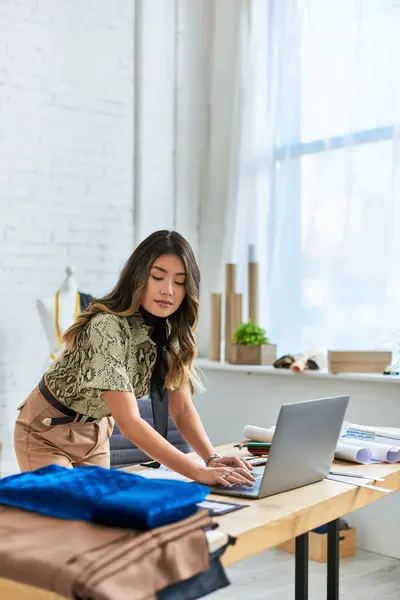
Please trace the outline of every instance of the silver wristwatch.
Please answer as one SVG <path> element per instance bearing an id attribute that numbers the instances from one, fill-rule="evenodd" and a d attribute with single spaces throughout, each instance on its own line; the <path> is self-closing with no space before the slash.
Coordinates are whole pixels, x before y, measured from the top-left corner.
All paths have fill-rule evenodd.
<path id="1" fill-rule="evenodd" d="M 205 459 L 205 465 L 208 467 L 210 461 L 215 458 L 222 458 L 221 454 L 215 453 Z"/>

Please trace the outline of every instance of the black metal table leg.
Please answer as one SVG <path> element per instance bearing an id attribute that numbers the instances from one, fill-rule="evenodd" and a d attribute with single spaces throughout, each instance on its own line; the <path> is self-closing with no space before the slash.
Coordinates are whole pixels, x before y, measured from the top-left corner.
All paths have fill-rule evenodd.
<path id="1" fill-rule="evenodd" d="M 308 533 L 306 533 L 295 538 L 295 600 L 307 600 L 308 598 Z"/>
<path id="2" fill-rule="evenodd" d="M 327 600 L 339 600 L 339 519 L 336 519 L 328 523 L 327 546 Z"/>

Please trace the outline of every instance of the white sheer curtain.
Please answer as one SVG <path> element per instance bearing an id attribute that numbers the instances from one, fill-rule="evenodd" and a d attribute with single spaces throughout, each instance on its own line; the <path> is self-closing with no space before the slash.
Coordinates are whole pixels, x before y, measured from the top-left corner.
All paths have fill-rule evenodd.
<path id="1" fill-rule="evenodd" d="M 210 292 L 224 292 L 224 264 L 231 261 L 238 264 L 238 291 L 244 294 L 244 318 L 246 318 L 246 291 L 248 247 L 250 243 L 255 244 L 263 273 L 267 272 L 266 239 L 268 199 L 268 169 L 255 166 L 261 153 L 265 151 L 266 140 L 268 136 L 267 120 L 268 6 L 267 0 L 220 0 L 206 4 L 209 11 L 208 29 L 208 64 L 209 76 L 207 82 L 207 127 L 203 160 L 203 183 L 200 222 L 200 263 L 202 278 L 200 333 L 199 339 L 201 354 L 208 354 Z M 266 297 L 266 277 L 262 277 L 262 296 Z"/>
<path id="2" fill-rule="evenodd" d="M 339 349 L 371 349 L 395 346 L 400 335 L 400 237 L 399 154 L 400 70 L 398 64 L 400 53 L 400 3 L 392 0 L 269 0 L 269 19 L 268 120 L 271 130 L 254 168 L 259 172 L 270 173 L 268 203 L 267 325 L 272 339 L 277 342 L 280 354 L 301 351 L 316 345 Z"/>

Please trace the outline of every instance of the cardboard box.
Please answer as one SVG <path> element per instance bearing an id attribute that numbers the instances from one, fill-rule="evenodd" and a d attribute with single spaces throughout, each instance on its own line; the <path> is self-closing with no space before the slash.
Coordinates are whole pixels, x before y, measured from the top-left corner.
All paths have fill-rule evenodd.
<path id="1" fill-rule="evenodd" d="M 309 535 L 309 559 L 318 562 L 327 562 L 327 534 L 321 534 L 310 532 Z M 342 558 L 354 556 L 355 552 L 355 544 L 356 530 L 353 528 L 339 531 L 339 557 Z M 295 552 L 295 539 L 291 539 L 284 543 L 277 546 L 278 550 L 294 554 Z"/>
<path id="2" fill-rule="evenodd" d="M 392 352 L 388 351 L 328 351 L 328 369 L 331 374 L 344 373 L 378 373 L 382 374 L 387 366 L 392 362 Z"/>

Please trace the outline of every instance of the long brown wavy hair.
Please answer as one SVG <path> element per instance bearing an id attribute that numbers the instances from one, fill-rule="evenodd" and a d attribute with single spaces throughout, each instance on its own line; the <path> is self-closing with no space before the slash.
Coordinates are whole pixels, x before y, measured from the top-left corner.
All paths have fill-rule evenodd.
<path id="1" fill-rule="evenodd" d="M 173 254 L 181 258 L 185 266 L 186 276 L 186 293 L 182 304 L 168 319 L 170 331 L 167 350 L 169 368 L 166 383 L 167 389 L 175 389 L 189 385 L 191 389 L 202 389 L 202 385 L 193 368 L 193 362 L 197 353 L 195 333 L 198 324 L 200 272 L 192 250 L 188 242 L 177 231 L 161 230 L 153 233 L 140 243 L 126 263 L 115 286 L 109 294 L 92 302 L 89 308 L 78 316 L 73 325 L 66 330 L 63 337 L 67 350 L 73 349 L 78 342 L 83 329 L 93 316 L 101 312 L 112 314 L 122 317 L 129 317 L 138 311 L 150 274 L 150 270 L 156 259 L 162 255 Z"/>

